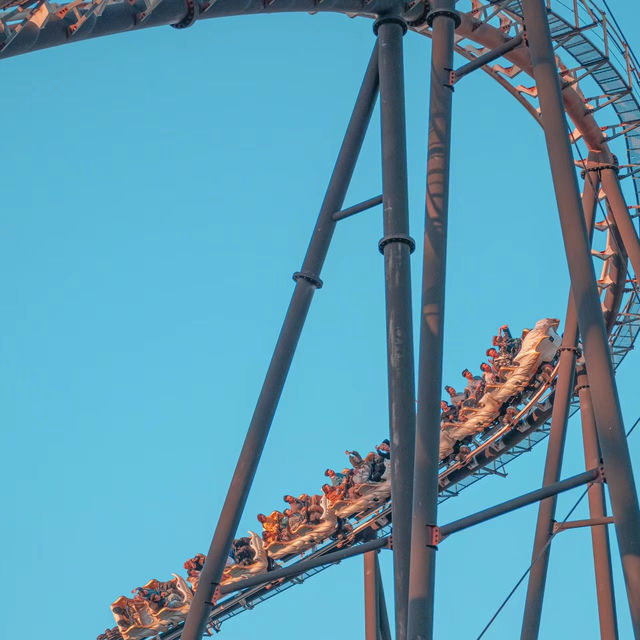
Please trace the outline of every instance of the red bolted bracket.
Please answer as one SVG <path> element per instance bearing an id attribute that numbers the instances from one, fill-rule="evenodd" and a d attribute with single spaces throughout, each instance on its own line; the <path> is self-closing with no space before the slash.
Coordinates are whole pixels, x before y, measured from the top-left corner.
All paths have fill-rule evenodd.
<path id="1" fill-rule="evenodd" d="M 428 539 L 427 546 L 437 549 L 438 545 L 442 538 L 441 537 L 440 528 L 436 525 L 425 525 L 427 529 Z"/>
<path id="2" fill-rule="evenodd" d="M 393 537 L 391 533 L 388 538 L 387 545 L 386 545 L 388 549 L 393 550 Z"/>
<path id="3" fill-rule="evenodd" d="M 220 587 L 220 585 L 217 585 L 214 591 L 213 598 L 212 596 L 211 604 L 215 607 L 217 603 L 221 596 Z"/>
<path id="4" fill-rule="evenodd" d="M 606 477 L 604 465 L 600 464 L 598 468 L 599 473 L 599 477 L 597 481 L 598 482 L 603 483 L 603 484 L 607 482 Z"/>

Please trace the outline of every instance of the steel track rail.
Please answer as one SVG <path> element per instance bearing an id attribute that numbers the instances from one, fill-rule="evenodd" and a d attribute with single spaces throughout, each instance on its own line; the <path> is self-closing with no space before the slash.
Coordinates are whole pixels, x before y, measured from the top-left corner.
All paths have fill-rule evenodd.
<path id="1" fill-rule="evenodd" d="M 563 74 L 565 108 L 576 127 L 577 135 L 590 150 L 607 152 L 613 136 L 622 137 L 625 142 L 629 170 L 625 174 L 633 183 L 636 201 L 640 203 L 640 74 L 629 46 L 594 0 L 580 0 L 573 10 L 557 0 L 550 2 L 549 18 L 552 35 L 558 50 L 578 64 L 577 71 L 566 68 Z M 393 0 L 371 0 L 363 4 L 360 0 L 294 0 L 266 2 L 262 0 L 203 0 L 136 0 L 129 2 L 118 0 L 93 0 L 51 4 L 42 0 L 0 0 L 0 59 L 71 42 L 142 28 L 165 25 L 184 27 L 199 19 L 233 15 L 295 11 L 332 11 L 354 16 L 372 17 L 387 10 Z M 462 24 L 458 31 L 456 51 L 470 60 L 505 41 L 510 29 L 522 30 L 522 12 L 520 0 L 505 0 L 501 2 L 490 2 L 467 13 L 461 13 Z M 522 74 L 532 75 L 527 49 L 521 47 L 503 56 L 517 68 L 512 75 L 499 65 L 484 65 L 483 70 L 506 89 L 535 117 L 538 112 L 535 102 L 522 86 L 514 84 Z M 613 134 L 607 138 L 592 114 L 606 105 L 617 117 L 617 123 L 604 128 Z M 588 80 L 602 93 L 595 98 L 595 106 L 585 107 L 584 97 L 579 91 L 579 84 Z M 430 30 L 419 19 L 410 26 L 414 31 L 430 37 Z M 615 305 L 624 304 L 631 315 L 636 309 L 628 296 L 626 301 L 615 300 Z M 627 326 L 627 337 L 632 343 L 638 330 Z M 615 260 L 604 265 L 617 276 Z M 611 318 L 616 316 L 617 309 L 605 308 Z M 611 302 L 611 292 L 607 291 L 604 296 Z M 513 19 L 505 28 L 504 19 Z"/>

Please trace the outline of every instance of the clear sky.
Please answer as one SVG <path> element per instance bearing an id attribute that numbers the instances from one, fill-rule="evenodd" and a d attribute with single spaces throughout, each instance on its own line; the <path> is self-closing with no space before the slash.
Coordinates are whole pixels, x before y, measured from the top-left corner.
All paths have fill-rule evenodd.
<path id="1" fill-rule="evenodd" d="M 109 602 L 153 577 L 168 579 L 188 557 L 207 549 L 266 368 L 339 145 L 374 40 L 370 21 L 335 15 L 275 15 L 203 21 L 182 32 L 165 28 L 103 38 L 2 61 L 4 148 L 0 226 L 0 422 L 4 436 L 2 475 L 5 503 L 0 564 L 1 638 L 87 640 L 113 624 Z M 531 117 L 501 88 L 479 72 L 459 83 L 455 90 L 444 381 L 459 386 L 463 367 L 478 368 L 493 332 L 506 321 L 516 332 L 545 316 L 565 317 L 568 279 L 542 133 Z M 383 233 L 380 208 L 340 223 L 306 326 L 240 528 L 259 530 L 256 513 L 280 507 L 282 494 L 318 491 L 325 467 L 343 468 L 345 447 L 365 452 L 387 435 L 387 415 L 383 261 L 376 244 Z M 474 639 L 530 561 L 536 506 L 460 533 L 443 543 L 438 554 L 436 638 Z M 353 558 L 222 626 L 225 639 L 363 637 L 362 560 Z M 589 531 L 563 532 L 553 543 L 541 638 L 598 637 Z M 405 39 L 411 223 L 415 238 L 422 237 L 429 39 L 409 33 Z M 509 477 L 483 480 L 440 509 L 441 523 L 537 487 L 541 483 L 544 444 L 509 467 Z M 346 205 L 380 194 L 379 126 L 376 112 Z M 620 367 L 618 381 L 627 426 L 640 415 L 637 352 Z M 524 584 L 485 637 L 519 638 Z M 564 475 L 583 471 L 579 421 L 571 420 Z M 640 39 L 633 2 L 609 1 L 638 52 Z M 613 558 L 622 639 L 631 637 L 630 622 L 615 544 Z M 413 287 L 418 296 L 421 245 L 413 256 Z M 561 519 L 580 491 L 560 497 L 558 514 Z M 638 469 L 640 433 L 629 442 Z M 387 552 L 380 554 L 386 579 L 391 577 Z"/>

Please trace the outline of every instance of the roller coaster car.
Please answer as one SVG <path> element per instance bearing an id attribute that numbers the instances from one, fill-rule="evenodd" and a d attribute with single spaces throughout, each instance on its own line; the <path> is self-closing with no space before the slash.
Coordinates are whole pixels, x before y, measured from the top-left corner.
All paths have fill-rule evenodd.
<path id="1" fill-rule="evenodd" d="M 303 552 L 325 539 L 334 533 L 337 527 L 337 515 L 327 499 L 326 496 L 322 496 L 320 501 L 323 511 L 322 517 L 319 523 L 315 524 L 306 523 L 296 525 L 296 527 L 290 531 L 293 537 L 289 540 L 272 542 L 264 547 L 270 558 L 277 559 Z"/>
<path id="2" fill-rule="evenodd" d="M 184 620 L 189 609 L 193 595 L 186 582 L 182 577 L 176 574 L 172 574 L 175 578 L 166 582 L 161 582 L 155 579 L 150 580 L 144 587 L 165 594 L 165 605 L 158 611 L 151 614 L 163 627 L 174 625 Z"/>
<path id="3" fill-rule="evenodd" d="M 443 460 L 452 453 L 455 442 L 485 430 L 495 422 L 506 407 L 518 405 L 540 386 L 549 382 L 551 372 L 547 364 L 553 362 L 561 344 L 561 339 L 556 330 L 559 324 L 559 319 L 545 318 L 538 321 L 533 329 L 523 334 L 522 346 L 514 358 L 514 367 L 501 367 L 501 373 L 505 369 L 506 380 L 495 388 L 487 389 L 478 402 L 478 407 L 474 413 L 463 415 L 464 419 L 457 423 L 452 427 L 441 431 L 440 448 L 440 456 Z"/>
<path id="4" fill-rule="evenodd" d="M 120 631 L 117 626 L 110 629 L 105 629 L 104 633 L 98 635 L 96 640 L 123 640 L 122 633 L 121 635 Z"/>
<path id="5" fill-rule="evenodd" d="M 111 608 L 123 640 L 140 640 L 166 630 L 184 620 L 188 611 L 193 595 L 186 582 L 181 576 L 174 574 L 174 579 L 164 582 L 153 579 L 146 583 L 143 588 L 154 592 L 163 594 L 163 606 L 159 609 L 154 611 L 149 603 L 142 598 L 137 596 L 133 599 L 122 596 L 112 603 Z"/>
<path id="6" fill-rule="evenodd" d="M 463 462 L 471 452 L 471 450 L 468 446 L 464 445 L 459 447 L 459 449 L 455 457 L 458 461 Z"/>
<path id="7" fill-rule="evenodd" d="M 261 573 L 266 572 L 268 565 L 268 557 L 262 540 L 260 536 L 254 532 L 249 531 L 250 545 L 254 553 L 255 560 L 250 565 L 236 564 L 228 567 L 224 570 L 221 582 L 223 584 L 229 584 L 250 576 Z"/>
<path id="8" fill-rule="evenodd" d="M 157 624 L 147 603 L 143 601 L 135 600 L 121 596 L 111 604 L 111 609 L 117 625 L 124 640 L 135 640 L 147 637 L 154 634 L 154 630 Z"/>
<path id="9" fill-rule="evenodd" d="M 351 490 L 352 494 L 359 497 L 351 499 L 341 499 L 333 503 L 331 506 L 336 515 L 342 518 L 346 518 L 362 511 L 373 507 L 378 503 L 386 501 L 391 496 L 391 486 L 388 479 L 390 471 L 390 464 L 388 460 L 384 460 L 385 470 L 380 481 L 376 482 L 369 481 L 354 485 Z"/>

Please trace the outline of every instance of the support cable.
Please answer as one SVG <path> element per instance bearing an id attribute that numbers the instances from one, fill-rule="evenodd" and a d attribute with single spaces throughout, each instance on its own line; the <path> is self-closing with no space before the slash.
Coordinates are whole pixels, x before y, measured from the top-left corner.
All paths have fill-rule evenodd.
<path id="1" fill-rule="evenodd" d="M 526 570 L 500 605 L 475 640 L 480 640 L 495 620 L 530 572 L 533 567 L 544 554 L 546 548 L 550 545 L 553 538 L 559 533 L 561 529 L 552 533 L 545 545 Z M 561 522 L 560 524 L 564 524 L 573 513 L 587 494 L 591 485 L 591 483 L 583 492 Z M 640 422 L 640 416 L 631 428 L 626 432 L 627 439 L 632 432 Z"/>
<path id="2" fill-rule="evenodd" d="M 627 439 L 629 436 L 640 422 L 640 416 L 635 422 L 631 428 L 627 431 L 626 435 Z"/>
<path id="3" fill-rule="evenodd" d="M 544 546 L 540 551 L 503 601 L 478 636 L 476 640 L 480 640 L 495 620 L 519 587 L 528 575 L 534 566 L 543 556 L 546 550 L 557 533 L 552 532 Z M 580 496 L 576 502 L 571 508 L 561 523 L 565 523 L 588 493 L 589 487 L 587 487 Z"/>

